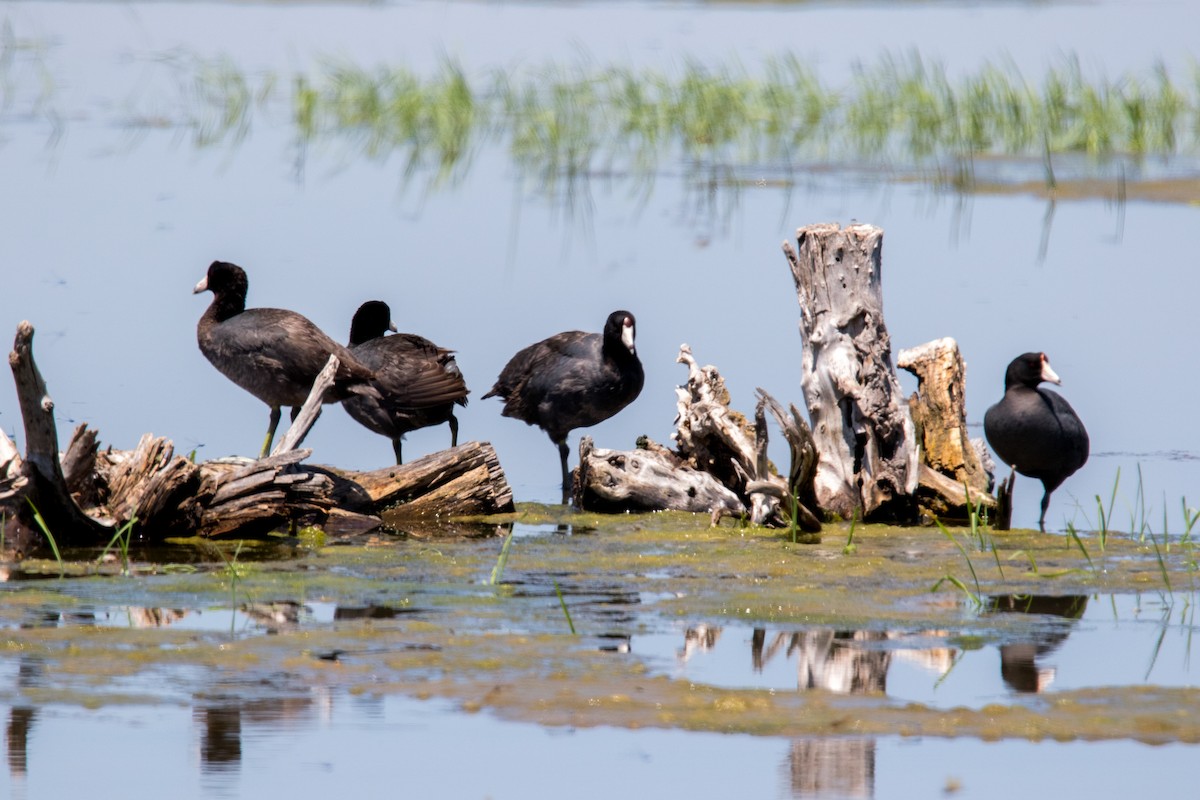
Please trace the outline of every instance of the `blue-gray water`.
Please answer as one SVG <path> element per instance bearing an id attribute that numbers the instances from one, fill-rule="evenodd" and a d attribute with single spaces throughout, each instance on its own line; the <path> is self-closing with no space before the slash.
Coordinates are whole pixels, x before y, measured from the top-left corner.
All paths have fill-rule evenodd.
<path id="1" fill-rule="evenodd" d="M 1107 499 L 1120 470 L 1115 527 L 1135 519 L 1138 468 L 1153 530 L 1182 529 L 1181 499 L 1197 499 L 1196 340 L 1193 332 L 1200 207 L 1195 204 L 1059 202 L 1046 232 L 1046 202 L 1027 196 L 954 197 L 920 185 L 879 183 L 837 173 L 800 177 L 794 189 L 747 185 L 735 197 L 722 190 L 714 215 L 673 168 L 664 170 L 645 204 L 622 182 L 593 178 L 573 217 L 523 183 L 502 150 L 485 149 L 461 184 L 427 194 L 403 183 L 397 162 L 374 163 L 336 147 L 309 151 L 300 175 L 286 115 L 261 115 L 240 145 L 197 150 L 177 122 L 185 113 L 167 55 L 227 56 L 240 68 L 289 75 L 326 58 L 431 70 L 447 55 L 473 70 L 557 62 L 679 67 L 687 58 L 749 66 L 791 50 L 833 82 L 878 53 L 916 51 L 959 72 L 1009 57 L 1031 77 L 1073 52 L 1093 75 L 1189 66 L 1199 19 L 1192 3 L 702 5 L 634 3 L 535 5 L 424 2 L 347 5 L 6 2 L 0 16 L 19 40 L 33 43 L 6 72 L 0 114 L 0 336 L 25 318 L 37 325 L 36 356 L 58 406 L 61 433 L 83 420 L 119 449 L 154 431 L 204 458 L 256 451 L 266 424 L 266 408 L 216 373 L 196 349 L 194 327 L 208 300 L 189 293 L 212 259 L 236 260 L 251 273 L 250 303 L 298 309 L 341 339 L 359 302 L 375 297 L 391 302 L 399 325 L 457 350 L 473 401 L 460 415 L 463 438 L 492 441 L 519 500 L 555 500 L 558 466 L 549 440 L 479 399 L 513 351 L 554 331 L 597 327 L 618 306 L 636 312 L 647 387 L 630 409 L 591 431 L 600 446 L 627 447 L 642 432 L 664 442 L 672 429 L 679 343 L 724 372 L 738 407 L 751 409 L 756 385 L 800 405 L 798 310 L 780 243 L 806 223 L 858 219 L 884 228 L 884 292 L 888 326 L 897 349 L 947 335 L 958 339 L 968 365 L 967 407 L 973 423 L 999 395 L 1008 359 L 1031 348 L 1046 351 L 1092 436 L 1093 460 L 1057 492 L 1047 519 L 1052 528 L 1094 526 L 1096 494 Z M 846 796 L 791 777 L 805 743 L 701 733 L 543 730 L 398 698 L 369 700 L 317 696 L 297 720 L 243 721 L 240 757 L 228 771 L 199 763 L 203 727 L 193 707 L 40 708 L 24 777 L 9 770 L 13 797 L 79 794 L 82 776 L 99 796 L 258 796 L 273 790 L 304 798 L 341 790 L 447 796 L 608 796 L 623 789 L 672 795 Z M 1076 795 L 1116 797 L 1173 791 L 1190 779 L 1194 747 L 906 740 L 869 742 L 873 797 L 932 796 L 957 779 L 965 797 Z M 329 407 L 308 441 L 318 461 L 352 467 L 381 466 L 392 458 L 388 443 Z M 1021 480 L 1015 523 L 1035 524 L 1039 487 Z M 445 427 L 409 435 L 408 457 L 446 446 Z M 0 427 L 21 437 L 14 392 L 0 385 Z M 70 770 L 58 769 L 63 746 L 102 739 L 106 746 L 74 747 Z M 115 775 L 126 764 L 146 775 Z"/>

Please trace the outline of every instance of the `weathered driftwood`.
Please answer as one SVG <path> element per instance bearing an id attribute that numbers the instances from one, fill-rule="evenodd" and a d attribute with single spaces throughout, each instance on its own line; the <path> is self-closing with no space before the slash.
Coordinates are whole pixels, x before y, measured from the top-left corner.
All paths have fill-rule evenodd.
<path id="1" fill-rule="evenodd" d="M 47 526 L 54 532 L 59 544 L 73 544 L 93 541 L 111 536 L 111 527 L 91 518 L 82 512 L 71 497 L 59 458 L 57 430 L 54 418 L 54 403 L 34 360 L 32 349 L 34 329 L 31 323 L 24 321 L 19 324 L 9 359 L 15 382 L 25 430 L 26 452 L 21 465 L 22 475 L 26 481 L 22 493 L 23 502 L 17 504 L 15 511 L 31 528 L 28 507 L 36 508 Z"/>
<path id="2" fill-rule="evenodd" d="M 965 402 L 965 366 L 955 339 L 946 337 L 900 351 L 896 365 L 918 377 L 918 390 L 908 400 L 921 449 L 921 464 L 918 493 L 921 505 L 937 516 L 958 519 L 968 518 L 972 506 L 995 509 L 996 501 L 988 492 L 991 479 L 967 433 Z"/>
<path id="3" fill-rule="evenodd" d="M 511 491 L 490 445 L 473 443 L 399 467 L 379 471 L 393 474 L 404 469 L 404 488 L 378 489 L 389 481 L 376 473 L 353 473 L 347 478 L 326 469 L 301 465 L 312 451 L 297 449 L 315 421 L 337 365 L 334 356 L 317 379 L 306 402 L 270 457 L 262 459 L 226 458 L 198 464 L 174 454 L 170 440 L 146 434 L 133 451 L 97 450 L 95 433 L 80 425 L 60 459 L 51 401 L 32 357 L 32 325 L 21 323 L 11 359 L 26 428 L 27 452 L 23 460 L 12 442 L 0 432 L 0 517 L 6 534 L 4 548 L 10 554 L 28 552 L 27 543 L 17 544 L 15 535 L 34 527 L 31 510 L 35 505 L 60 543 L 88 545 L 107 542 L 118 527 L 136 519 L 135 537 L 157 540 L 171 536 L 250 536 L 294 524 L 319 524 L 332 533 L 360 533 L 381 525 L 379 511 L 400 501 L 415 514 L 482 514 L 512 509 Z M 359 498 L 354 508 L 338 509 L 338 498 Z M 365 476 L 367 488 L 351 482 L 355 474 Z"/>
<path id="4" fill-rule="evenodd" d="M 911 517 L 918 476 L 918 454 L 912 421 L 893 369 L 890 339 L 883 318 L 881 278 L 882 229 L 857 223 L 844 229 L 835 224 L 817 224 L 798 229 L 796 250 L 787 241 L 782 245 L 795 282 L 801 314 L 803 390 L 819 457 L 814 483 L 819 508 L 849 518 L 853 515 Z"/>
<path id="5" fill-rule="evenodd" d="M 492 444 L 485 442 L 469 442 L 407 463 L 366 472 L 347 471 L 326 467 L 328 473 L 342 480 L 335 493 L 339 508 L 362 513 L 385 513 L 389 521 L 425 517 L 444 517 L 506 512 L 513 509 L 513 496 Z"/>
<path id="6" fill-rule="evenodd" d="M 665 447 L 647 440 L 637 450 L 621 451 L 595 448 L 591 436 L 581 438 L 579 466 L 574 484 L 574 503 L 580 509 L 603 512 L 665 510 L 742 515 L 747 511 L 738 496 L 709 473 L 691 467 Z"/>
<path id="7" fill-rule="evenodd" d="M 661 509 L 710 512 L 715 517 L 748 514 L 752 523 L 780 527 L 790 525 L 794 513 L 804 531 L 819 532 L 821 523 L 804 502 L 810 497 L 815 451 L 807 427 L 797 414 L 790 414 L 760 389 L 755 425 L 730 406 L 730 396 L 721 375 L 714 366 L 699 367 L 685 343 L 676 361 L 688 367 L 688 381 L 677 389 L 676 451 L 644 439 L 634 451 L 619 451 L 595 448 L 590 438 L 581 442 L 579 467 L 574 486 L 575 503 L 580 508 L 605 511 Z M 797 484 L 775 473 L 768 462 L 765 409 L 769 406 L 790 443 L 794 460 L 790 477 L 797 481 L 810 480 L 798 491 L 799 502 L 794 501 L 791 488 Z"/>

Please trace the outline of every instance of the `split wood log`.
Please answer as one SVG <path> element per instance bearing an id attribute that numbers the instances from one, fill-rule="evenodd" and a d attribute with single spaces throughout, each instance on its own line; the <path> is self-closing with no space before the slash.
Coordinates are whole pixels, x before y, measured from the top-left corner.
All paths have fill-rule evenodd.
<path id="1" fill-rule="evenodd" d="M 857 223 L 843 229 L 835 224 L 817 224 L 798 229 L 796 250 L 786 240 L 782 246 L 795 282 L 801 314 L 803 390 L 819 458 L 814 481 L 816 498 L 821 509 L 843 516 L 911 518 L 915 507 L 912 499 L 918 482 L 918 452 L 912 420 L 893 369 L 890 338 L 883 317 L 881 274 L 882 229 Z"/>
<path id="2" fill-rule="evenodd" d="M 338 506 L 351 511 L 376 513 L 385 511 L 389 520 L 424 517 L 442 517 L 502 513 L 513 510 L 513 495 L 493 446 L 487 442 L 469 442 L 450 449 L 434 453 L 408 463 L 366 472 L 340 470 L 329 467 L 323 469 L 342 480 L 334 494 Z"/>
<path id="3" fill-rule="evenodd" d="M 595 448 L 591 436 L 585 436 L 581 438 L 579 464 L 574 485 L 574 503 L 580 510 L 608 512 L 672 510 L 698 513 L 743 515 L 746 509 L 739 497 L 709 473 L 692 468 L 667 448 L 648 440 L 638 443 L 645 446 L 630 452 Z"/>
<path id="4" fill-rule="evenodd" d="M 947 337 L 900 351 L 897 364 L 917 377 L 919 390 L 910 397 L 909 404 L 921 449 L 922 467 L 919 480 L 918 497 L 922 505 L 939 518 L 968 519 L 973 507 L 995 508 L 996 500 L 988 492 L 992 480 L 967 432 L 965 402 L 965 367 L 956 340 Z"/>

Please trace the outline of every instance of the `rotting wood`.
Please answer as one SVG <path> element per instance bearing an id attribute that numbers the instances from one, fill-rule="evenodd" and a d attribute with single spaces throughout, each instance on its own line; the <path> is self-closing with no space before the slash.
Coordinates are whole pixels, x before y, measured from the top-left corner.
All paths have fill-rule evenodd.
<path id="1" fill-rule="evenodd" d="M 342 480 L 335 495 L 339 507 L 360 513 L 369 509 L 388 510 L 389 518 L 502 513 L 513 509 L 513 495 L 492 445 L 487 442 L 468 442 L 449 449 L 433 453 L 408 463 L 364 472 L 341 470 L 330 467 L 322 468 Z"/>
<path id="2" fill-rule="evenodd" d="M 52 402 L 35 364 L 32 351 L 33 326 L 26 322 L 19 326 L 11 360 L 26 428 L 27 451 L 23 459 L 12 441 L 0 431 L 0 514 L 9 533 L 5 546 L 7 556 L 29 552 L 26 544 L 16 545 L 17 533 L 34 527 L 28 499 L 36 505 L 60 543 L 84 545 L 107 543 L 116 527 L 136 519 L 135 537 L 155 541 L 171 536 L 253 536 L 286 526 L 330 524 L 328 531 L 366 532 L 382 524 L 377 512 L 404 501 L 402 507 L 415 515 L 476 515 L 512 510 L 512 494 L 494 451 L 488 443 L 469 443 L 406 465 L 377 471 L 393 475 L 402 470 L 407 482 L 402 499 L 383 476 L 365 473 L 344 473 L 302 464 L 312 451 L 298 448 L 314 422 L 338 361 L 332 357 L 273 454 L 265 459 L 222 458 L 198 464 L 176 454 L 169 439 L 145 434 L 134 450 L 96 449 L 96 433 L 80 425 L 63 456 L 59 457 Z M 377 503 L 366 489 L 351 481 L 354 475 L 370 475 L 372 488 L 380 494 Z M 354 508 L 338 509 L 338 498 L 351 498 Z M 41 539 L 40 534 L 31 534 L 29 547 Z"/>
<path id="3" fill-rule="evenodd" d="M 667 448 L 649 441 L 644 441 L 644 447 L 630 451 L 623 451 L 595 448 L 591 437 L 583 436 L 580 443 L 579 466 L 574 483 L 574 500 L 577 507 L 584 510 L 602 512 L 672 510 L 699 513 L 743 515 L 747 509 L 738 496 L 709 473 L 689 466 Z"/>
<path id="4" fill-rule="evenodd" d="M 110 527 L 84 514 L 76 504 L 68 489 L 59 457 L 57 431 L 54 415 L 54 403 L 34 360 L 32 351 L 34 328 L 28 321 L 22 321 L 18 326 L 9 361 L 14 377 L 25 430 L 26 450 L 21 467 L 23 476 L 28 480 L 22 495 L 27 502 L 18 504 L 17 514 L 31 528 L 35 527 L 27 516 L 26 507 L 33 505 L 61 545 L 88 543 L 111 536 Z"/>
<path id="5" fill-rule="evenodd" d="M 577 508 L 599 511 L 642 510 L 677 510 L 712 513 L 714 521 L 725 515 L 747 515 L 753 524 L 780 527 L 791 526 L 794 512 L 797 526 L 809 533 L 821 530 L 819 518 L 806 506 L 812 496 L 811 481 L 816 455 L 810 432 L 793 407 L 791 414 L 760 388 L 755 424 L 731 407 L 730 395 L 718 370 L 711 365 L 700 367 L 687 344 L 683 344 L 676 362 L 688 367 L 687 384 L 677 389 L 676 450 L 670 450 L 643 437 L 635 451 L 598 449 L 588 436 L 580 444 L 580 466 L 575 475 L 573 494 Z M 792 448 L 793 464 L 788 478 L 773 471 L 767 458 L 766 408 L 774 415 Z M 799 490 L 793 498 L 793 480 L 800 482 Z"/>
<path id="6" fill-rule="evenodd" d="M 859 513 L 862 518 L 911 519 L 915 508 L 913 497 L 918 481 L 918 452 L 913 424 L 892 365 L 891 345 L 883 314 L 881 274 L 882 229 L 857 223 L 843 229 L 835 224 L 815 224 L 797 230 L 797 248 L 785 241 L 782 247 L 794 278 L 801 315 L 802 353 L 802 386 L 818 454 L 814 486 L 819 507 L 848 519 Z"/>
<path id="7" fill-rule="evenodd" d="M 922 466 L 918 496 L 922 506 L 940 518 L 967 519 L 973 508 L 981 506 L 991 511 L 996 508 L 996 500 L 988 492 L 992 479 L 967 433 L 965 402 L 965 366 L 956 341 L 947 337 L 900 351 L 896 364 L 918 378 L 918 390 L 908 400 L 921 449 Z"/>

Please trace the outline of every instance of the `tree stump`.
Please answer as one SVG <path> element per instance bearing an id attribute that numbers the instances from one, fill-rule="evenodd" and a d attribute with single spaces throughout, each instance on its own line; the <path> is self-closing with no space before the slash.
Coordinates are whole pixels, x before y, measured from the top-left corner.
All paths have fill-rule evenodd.
<path id="1" fill-rule="evenodd" d="M 918 391 L 908 400 L 920 444 L 922 461 L 918 495 L 922 504 L 939 517 L 967 519 L 973 508 L 981 505 L 991 511 L 997 503 L 988 493 L 992 480 L 967 433 L 965 402 L 965 368 L 956 340 L 947 337 L 900 351 L 897 364 L 918 378 Z"/>
<path id="2" fill-rule="evenodd" d="M 817 502 L 823 510 L 843 516 L 912 518 L 913 498 L 918 479 L 918 451 L 913 423 L 893 369 L 890 339 L 883 317 L 881 274 L 882 229 L 857 223 L 844 229 L 835 224 L 816 224 L 797 230 L 797 250 L 785 241 L 782 248 L 790 265 L 801 311 L 802 359 L 802 386 L 818 455 L 814 485 Z"/>

